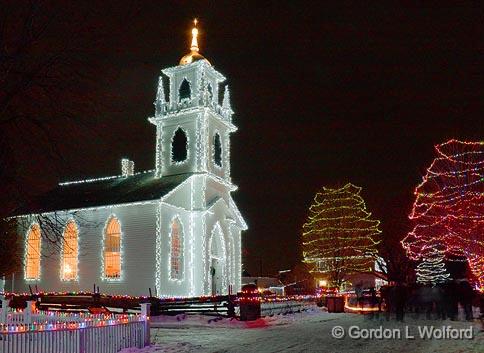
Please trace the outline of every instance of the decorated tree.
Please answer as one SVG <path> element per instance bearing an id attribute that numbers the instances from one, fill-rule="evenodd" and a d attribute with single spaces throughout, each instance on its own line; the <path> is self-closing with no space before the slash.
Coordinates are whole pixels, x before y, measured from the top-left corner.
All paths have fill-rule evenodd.
<path id="1" fill-rule="evenodd" d="M 417 277 L 417 282 L 423 284 L 431 284 L 433 285 L 446 282 L 450 277 L 445 267 L 444 258 L 445 251 L 444 247 L 440 244 L 436 243 L 430 243 L 428 247 L 426 247 L 425 251 L 425 255 L 422 260 L 417 267 L 416 271 Z"/>
<path id="2" fill-rule="evenodd" d="M 341 286 L 346 280 L 348 275 L 360 272 L 372 272 L 379 242 L 379 221 L 371 219 L 371 214 L 366 209 L 365 203 L 360 194 L 362 189 L 349 183 L 338 189 L 333 189 L 324 187 L 322 191 L 317 193 L 310 208 L 307 221 L 303 226 L 302 242 L 303 256 L 303 261 L 310 266 L 310 271 L 323 276 L 327 278 L 332 286 Z"/>
<path id="3" fill-rule="evenodd" d="M 455 140 L 450 140 L 445 143 L 435 146 L 437 156 L 429 167 L 425 176 L 414 192 L 416 197 L 410 217 L 415 223 L 413 230 L 401 241 L 411 259 L 429 262 L 429 253 L 435 262 L 437 254 L 429 250 L 437 244 L 442 247 L 439 264 L 443 259 L 445 255 L 449 255 L 466 258 L 473 273 L 476 277 L 480 288 L 484 287 L 484 142 L 463 142 Z M 434 268 L 434 275 L 440 275 L 439 268 Z"/>

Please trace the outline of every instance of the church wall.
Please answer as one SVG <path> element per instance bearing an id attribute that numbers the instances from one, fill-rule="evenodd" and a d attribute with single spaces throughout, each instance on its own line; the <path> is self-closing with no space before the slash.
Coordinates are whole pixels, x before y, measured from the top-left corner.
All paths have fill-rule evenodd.
<path id="1" fill-rule="evenodd" d="M 188 265 L 192 272 L 193 281 L 193 285 L 191 289 L 192 296 L 199 296 L 204 295 L 204 280 L 206 277 L 206 273 L 204 272 L 203 261 L 204 238 L 206 234 L 204 230 L 204 216 L 201 215 L 201 213 L 194 213 L 192 217 L 193 232 L 192 245 L 193 262 L 191 267 Z"/>
<path id="2" fill-rule="evenodd" d="M 46 291 L 92 291 L 94 282 L 99 288 L 101 293 L 136 295 L 149 295 L 148 288 L 151 287 L 154 291 L 155 279 L 155 263 L 156 203 L 149 204 L 126 206 L 117 206 L 93 210 L 87 210 L 79 211 L 74 214 L 57 213 L 57 216 L 66 221 L 72 218 L 76 221 L 79 232 L 78 281 L 62 281 L 60 277 L 61 262 L 60 257 L 60 251 L 49 246 L 46 240 L 42 239 L 42 252 L 44 256 L 41 260 L 41 277 L 39 281 L 25 281 L 23 271 L 16 276 L 15 291 L 27 291 L 30 283 L 33 288 L 37 284 L 39 290 Z M 106 222 L 111 215 L 115 215 L 121 224 L 122 270 L 121 279 L 111 280 L 102 279 L 103 233 Z"/>
<path id="3" fill-rule="evenodd" d="M 233 240 L 234 246 L 234 272 L 235 270 L 234 278 L 235 287 L 234 285 L 234 291 L 241 291 L 241 280 L 242 268 L 241 237 L 241 229 L 232 222 L 230 226 L 231 235 Z"/>

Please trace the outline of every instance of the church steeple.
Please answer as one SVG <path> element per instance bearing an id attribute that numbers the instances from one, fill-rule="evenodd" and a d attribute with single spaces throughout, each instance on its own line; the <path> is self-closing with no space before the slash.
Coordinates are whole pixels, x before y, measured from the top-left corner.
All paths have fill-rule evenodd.
<path id="1" fill-rule="evenodd" d="M 197 26 L 198 20 L 195 18 L 193 22 L 194 22 L 194 27 L 192 30 L 192 34 L 191 51 L 199 52 L 198 43 L 198 38 L 197 40 L 198 34 L 198 30 L 196 26 Z"/>
<path id="2" fill-rule="evenodd" d="M 194 27 L 193 27 L 191 32 L 192 36 L 190 50 L 190 52 L 182 57 L 180 60 L 179 65 L 186 65 L 190 64 L 195 61 L 204 60 L 208 63 L 208 61 L 204 56 L 199 53 L 198 38 L 198 36 L 199 32 L 197 27 L 198 21 L 197 19 L 194 19 L 193 24 L 194 22 Z"/>
<path id="3" fill-rule="evenodd" d="M 158 87 L 156 97 L 156 99 L 154 103 L 155 107 L 155 116 L 159 116 L 163 114 L 165 106 L 166 101 L 164 91 L 163 80 L 161 75 L 158 82 Z"/>
<path id="4" fill-rule="evenodd" d="M 190 52 L 182 58 L 179 65 L 163 69 L 162 72 L 169 80 L 159 78 L 155 104 L 155 115 L 148 120 L 155 125 L 157 130 L 156 141 L 156 177 L 187 173 L 207 173 L 230 182 L 230 134 L 238 129 L 232 123 L 233 113 L 230 102 L 230 93 L 227 85 L 221 100 L 218 92 L 224 88 L 221 84 L 226 80 L 224 76 L 220 73 L 201 55 L 198 40 L 199 31 L 197 27 L 199 21 L 195 20 L 191 33 Z M 164 84 L 168 81 L 168 86 L 166 98 Z"/>

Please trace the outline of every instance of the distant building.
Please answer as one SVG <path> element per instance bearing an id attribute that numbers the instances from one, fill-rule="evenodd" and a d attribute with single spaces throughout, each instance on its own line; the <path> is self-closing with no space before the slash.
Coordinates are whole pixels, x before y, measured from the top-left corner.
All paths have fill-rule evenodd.
<path id="1" fill-rule="evenodd" d="M 382 258 L 378 258 L 378 261 L 373 261 L 371 271 L 358 273 L 352 273 L 346 274 L 344 278 L 345 280 L 340 290 L 347 290 L 353 288 L 356 284 L 361 284 L 363 288 L 374 288 L 378 289 L 382 286 L 387 284 L 386 276 L 385 274 L 387 271 L 385 262 Z M 329 277 L 325 277 L 324 273 L 316 278 L 317 281 L 328 280 Z"/>
<path id="2" fill-rule="evenodd" d="M 279 279 L 272 277 L 242 277 L 242 285 L 249 284 L 256 284 L 260 291 L 270 291 L 278 295 L 285 295 L 284 287 L 283 283 Z"/>

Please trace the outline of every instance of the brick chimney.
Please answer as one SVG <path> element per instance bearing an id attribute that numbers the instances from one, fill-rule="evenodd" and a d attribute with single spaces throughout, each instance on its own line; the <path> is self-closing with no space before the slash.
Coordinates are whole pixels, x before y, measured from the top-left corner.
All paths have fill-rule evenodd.
<path id="1" fill-rule="evenodd" d="M 126 158 L 122 158 L 124 159 L 121 159 L 121 168 L 122 176 L 124 177 L 133 176 L 134 174 L 134 161 L 132 161 Z"/>

